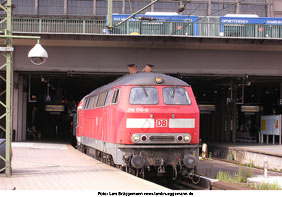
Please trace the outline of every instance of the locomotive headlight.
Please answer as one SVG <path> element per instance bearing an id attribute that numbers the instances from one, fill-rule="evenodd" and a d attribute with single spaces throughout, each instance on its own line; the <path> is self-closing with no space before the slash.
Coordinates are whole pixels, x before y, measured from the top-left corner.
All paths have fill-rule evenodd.
<path id="1" fill-rule="evenodd" d="M 140 137 L 137 135 L 132 135 L 132 137 L 131 137 L 133 144 L 135 142 L 139 142 L 140 141 Z"/>
<path id="2" fill-rule="evenodd" d="M 155 79 L 156 83 L 161 84 L 163 82 L 163 78 L 161 76 L 157 76 Z"/>
<path id="3" fill-rule="evenodd" d="M 192 135 L 188 134 L 184 136 L 184 141 L 188 143 L 192 142 L 191 141 L 191 136 Z"/>

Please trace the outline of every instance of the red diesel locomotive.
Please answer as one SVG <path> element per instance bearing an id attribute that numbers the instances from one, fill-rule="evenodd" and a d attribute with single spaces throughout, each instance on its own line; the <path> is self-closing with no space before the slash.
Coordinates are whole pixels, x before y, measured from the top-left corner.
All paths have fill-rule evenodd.
<path id="1" fill-rule="evenodd" d="M 77 144 L 79 149 L 92 156 L 113 165 L 124 169 L 128 172 L 144 177 L 145 174 L 166 175 L 176 180 L 179 173 L 184 176 L 191 177 L 196 173 L 198 164 L 199 146 L 199 110 L 191 87 L 185 82 L 179 79 L 163 74 L 153 73 L 138 73 L 124 76 L 109 84 L 95 90 L 88 95 L 84 97 L 78 106 L 77 123 Z"/>

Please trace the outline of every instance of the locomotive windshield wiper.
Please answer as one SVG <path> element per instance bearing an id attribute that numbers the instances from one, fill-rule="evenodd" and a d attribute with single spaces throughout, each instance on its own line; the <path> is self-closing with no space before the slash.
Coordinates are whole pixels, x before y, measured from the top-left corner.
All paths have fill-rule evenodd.
<path id="1" fill-rule="evenodd" d="M 146 96 L 147 98 L 148 96 L 148 94 L 144 86 L 142 86 L 143 89 Z"/>

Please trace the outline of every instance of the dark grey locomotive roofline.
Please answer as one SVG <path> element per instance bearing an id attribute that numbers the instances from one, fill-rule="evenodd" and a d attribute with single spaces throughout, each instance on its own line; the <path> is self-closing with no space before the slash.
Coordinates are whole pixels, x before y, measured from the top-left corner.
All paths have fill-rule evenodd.
<path id="1" fill-rule="evenodd" d="M 142 86 L 153 85 L 158 85 L 177 86 L 189 86 L 189 84 L 188 84 L 182 80 L 179 79 L 168 75 L 158 73 L 150 72 L 141 72 L 143 73 L 129 74 L 119 78 L 116 80 L 93 91 L 85 97 L 85 98 L 99 93 L 117 86 L 124 85 L 138 85 Z M 156 83 L 155 79 L 158 75 L 159 76 L 163 78 L 163 82 L 160 84 Z"/>

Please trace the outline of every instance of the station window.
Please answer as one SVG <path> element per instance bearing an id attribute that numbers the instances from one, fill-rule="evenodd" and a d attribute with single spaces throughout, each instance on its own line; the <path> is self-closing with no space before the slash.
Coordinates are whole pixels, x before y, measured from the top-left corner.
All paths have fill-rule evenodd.
<path id="1" fill-rule="evenodd" d="M 136 87 L 131 89 L 129 101 L 130 104 L 158 104 L 159 101 L 158 96 L 158 92 L 156 88 L 152 87 Z"/>
<path id="2" fill-rule="evenodd" d="M 111 104 L 117 104 L 118 102 L 120 91 L 119 89 L 116 89 L 114 92 L 112 99 Z"/>
<path id="3" fill-rule="evenodd" d="M 38 13 L 42 15 L 63 15 L 64 13 L 64 0 L 38 0 Z"/>
<path id="4" fill-rule="evenodd" d="M 191 103 L 191 101 L 187 92 L 185 88 L 171 87 L 165 87 L 167 88 L 163 88 L 163 99 L 165 104 L 172 105 L 190 105 Z"/>
<path id="5" fill-rule="evenodd" d="M 77 15 L 88 16 L 92 16 L 93 14 L 93 0 L 85 0 L 81 1 L 75 0 L 68 0 L 67 5 L 67 9 L 68 15 Z"/>
<path id="6" fill-rule="evenodd" d="M 15 5 L 13 9 L 13 14 L 35 14 L 35 1 L 33 0 L 14 0 L 13 3 Z"/>

